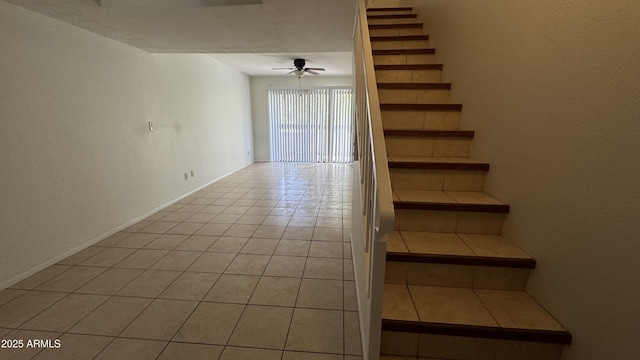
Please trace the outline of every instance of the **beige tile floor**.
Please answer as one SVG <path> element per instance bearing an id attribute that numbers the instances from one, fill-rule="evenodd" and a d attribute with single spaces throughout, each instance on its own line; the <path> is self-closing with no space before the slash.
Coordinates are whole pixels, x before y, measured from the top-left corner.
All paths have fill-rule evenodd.
<path id="1" fill-rule="evenodd" d="M 25 349 L 0 349 L 0 359 L 213 359 L 352 360 L 361 359 L 358 322 L 349 239 L 352 165 L 259 163 L 241 170 L 119 232 L 0 292 L 0 339 L 24 339 Z M 26 348 L 26 341 L 34 339 L 60 339 L 60 347 L 56 349 Z"/>

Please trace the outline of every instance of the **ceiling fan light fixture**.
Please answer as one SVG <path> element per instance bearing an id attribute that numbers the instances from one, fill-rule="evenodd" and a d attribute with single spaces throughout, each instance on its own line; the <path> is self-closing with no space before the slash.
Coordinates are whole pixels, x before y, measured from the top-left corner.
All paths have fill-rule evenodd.
<path id="1" fill-rule="evenodd" d="M 299 78 L 300 78 L 306 73 L 302 70 L 295 70 L 291 72 L 298 77 Z"/>

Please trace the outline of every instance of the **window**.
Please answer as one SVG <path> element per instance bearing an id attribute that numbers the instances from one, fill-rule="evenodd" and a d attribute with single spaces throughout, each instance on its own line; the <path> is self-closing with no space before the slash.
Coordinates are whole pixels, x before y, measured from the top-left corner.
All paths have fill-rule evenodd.
<path id="1" fill-rule="evenodd" d="M 352 161 L 352 89 L 335 88 L 333 89 L 268 89 L 271 144 L 271 160 L 281 162 L 340 163 L 347 163 Z"/>

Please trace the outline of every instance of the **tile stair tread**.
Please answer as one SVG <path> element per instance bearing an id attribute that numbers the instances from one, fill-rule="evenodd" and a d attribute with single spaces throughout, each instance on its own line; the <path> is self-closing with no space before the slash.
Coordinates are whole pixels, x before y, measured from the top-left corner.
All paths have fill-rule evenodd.
<path id="1" fill-rule="evenodd" d="M 505 204 L 483 192 L 469 191 L 439 191 L 417 190 L 393 190 L 393 196 L 394 208 L 397 210 L 414 210 L 447 211 L 472 212 L 481 213 L 496 213 L 507 214 L 510 210 L 510 206 Z"/>
<path id="2" fill-rule="evenodd" d="M 447 335 L 455 335 L 456 331 L 467 334 L 484 333 L 487 338 L 492 334 L 500 338 L 511 336 L 533 336 L 532 341 L 540 341 L 536 336 L 547 335 L 550 342 L 570 343 L 570 334 L 555 319 L 524 291 L 491 290 L 410 285 L 385 284 L 383 303 L 383 330 L 401 331 L 404 326 L 407 332 L 426 332 L 439 328 L 451 333 Z"/>
<path id="3" fill-rule="evenodd" d="M 389 234 L 387 246 L 387 252 L 395 253 L 456 256 L 509 259 L 520 259 L 533 260 L 533 258 L 524 252 L 510 240 L 500 235 L 469 234 L 441 233 L 410 231 L 399 230 Z"/>

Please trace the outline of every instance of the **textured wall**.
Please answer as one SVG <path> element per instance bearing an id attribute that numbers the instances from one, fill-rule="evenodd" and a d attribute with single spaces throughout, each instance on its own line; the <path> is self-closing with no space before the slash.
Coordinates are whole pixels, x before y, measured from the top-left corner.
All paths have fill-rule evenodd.
<path id="1" fill-rule="evenodd" d="M 505 232 L 538 260 L 538 267 L 531 276 L 528 291 L 560 320 L 574 335 L 574 344 L 566 349 L 563 360 L 637 359 L 640 348 L 636 335 L 640 332 L 640 261 L 640 107 L 640 3 L 631 0 L 583 1 L 415 0 L 440 62 L 445 64 L 444 80 L 453 82 L 452 99 L 463 102 L 462 127 L 476 130 L 473 152 L 477 158 L 492 162 L 486 191 L 513 206 L 505 226 Z"/>
<path id="2" fill-rule="evenodd" d="M 71 251 L 84 247 L 93 241 L 215 179 L 251 163 L 251 121 L 248 77 L 206 55 L 153 55 L 0 1 L 0 172 L 0 289 Z M 197 175 L 186 182 L 182 174 L 193 169 Z M 153 121 L 155 132 L 149 132 L 146 121 Z"/>
<path id="3" fill-rule="evenodd" d="M 267 90 L 270 88 L 296 88 L 300 87 L 305 88 L 338 87 L 353 86 L 353 77 L 328 77 L 320 75 L 316 77 L 308 76 L 302 78 L 300 84 L 295 76 L 291 76 L 257 77 L 251 77 L 251 99 L 253 126 L 252 124 L 255 156 L 256 161 L 270 161 L 270 147 L 268 101 Z"/>

